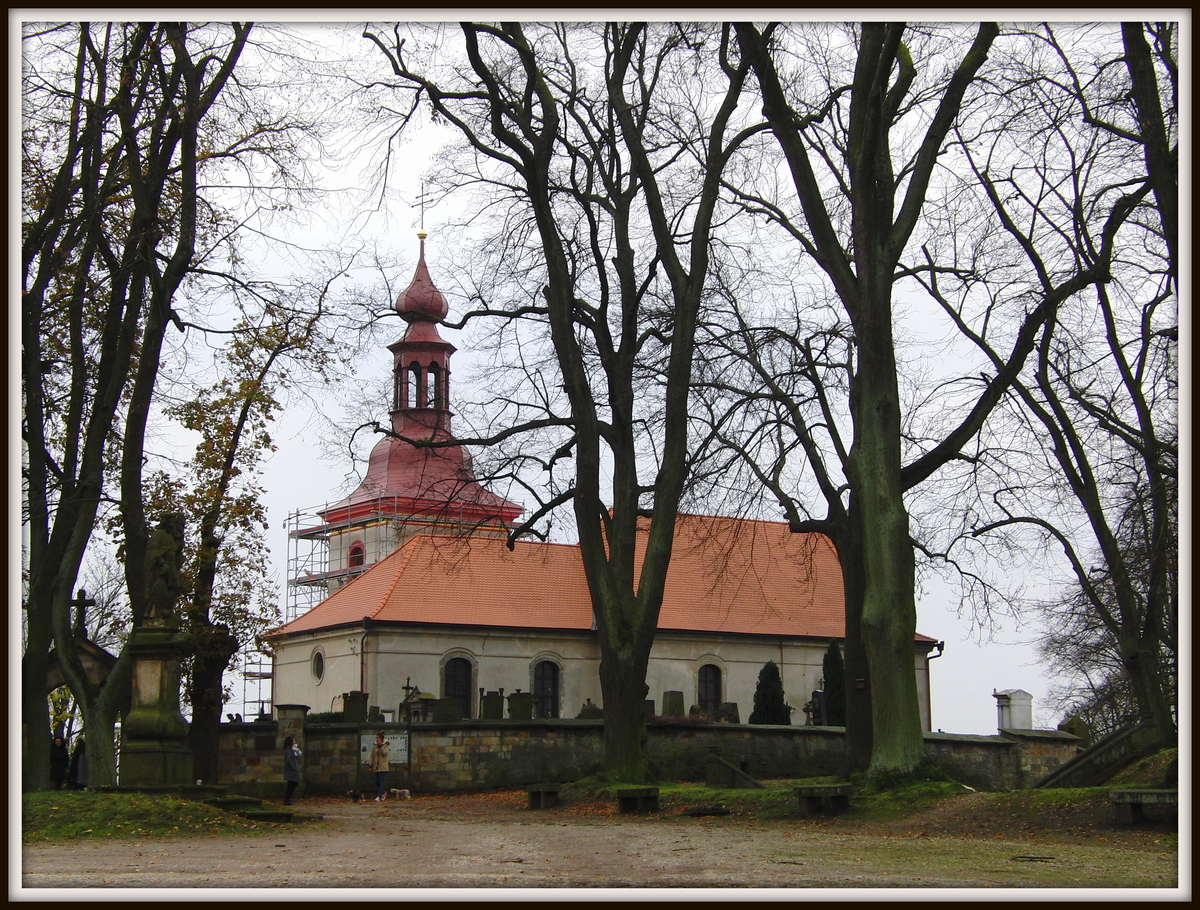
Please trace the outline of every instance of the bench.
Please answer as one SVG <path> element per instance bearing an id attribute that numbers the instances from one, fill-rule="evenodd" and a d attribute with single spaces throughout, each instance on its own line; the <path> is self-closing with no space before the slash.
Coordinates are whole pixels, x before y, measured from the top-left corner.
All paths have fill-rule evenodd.
<path id="1" fill-rule="evenodd" d="M 853 790 L 852 784 L 826 784 L 795 787 L 794 792 L 799 804 L 800 814 L 806 816 L 822 810 L 831 815 L 849 808 L 849 798 Z"/>
<path id="2" fill-rule="evenodd" d="M 1178 806 L 1178 789 L 1132 789 L 1130 790 L 1115 790 L 1110 792 L 1110 799 L 1116 808 L 1118 821 L 1123 824 L 1133 824 L 1144 820 L 1144 805 L 1161 805 Z"/>
<path id="3" fill-rule="evenodd" d="M 526 786 L 528 797 L 528 809 L 548 808 L 557 805 L 560 789 L 560 785 L 556 783 L 537 783 Z"/>
<path id="4" fill-rule="evenodd" d="M 623 813 L 642 811 L 658 812 L 659 806 L 659 787 L 645 787 L 643 788 L 623 788 L 618 790 L 617 794 L 619 811 Z"/>

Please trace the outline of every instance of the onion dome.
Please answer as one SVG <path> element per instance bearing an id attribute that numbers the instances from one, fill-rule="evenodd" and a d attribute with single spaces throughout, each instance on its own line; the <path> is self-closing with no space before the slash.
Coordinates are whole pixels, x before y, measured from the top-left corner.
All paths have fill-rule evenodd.
<path id="1" fill-rule="evenodd" d="M 397 299 L 395 307 L 401 317 L 411 323 L 417 320 L 425 320 L 440 321 L 448 315 L 448 304 L 443 296 L 434 285 L 427 268 L 424 257 L 424 242 L 427 234 L 423 231 L 418 234 L 420 241 L 420 255 L 413 279 L 408 287 Z"/>

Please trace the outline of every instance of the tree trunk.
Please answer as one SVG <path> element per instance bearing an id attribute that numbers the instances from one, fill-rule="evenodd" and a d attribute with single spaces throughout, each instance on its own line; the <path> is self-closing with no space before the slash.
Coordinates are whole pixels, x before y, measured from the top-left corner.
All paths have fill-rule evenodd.
<path id="1" fill-rule="evenodd" d="M 648 659 L 644 657 L 639 658 L 630 648 L 603 647 L 599 670 L 604 712 L 604 773 L 611 781 L 640 785 L 648 780 L 648 737 L 645 720 L 645 702 L 648 692 L 645 678 Z"/>
<path id="2" fill-rule="evenodd" d="M 872 750 L 872 705 L 867 654 L 861 628 L 864 592 L 862 518 L 855 496 L 851 493 L 842 545 L 838 547 L 840 564 L 842 569 L 845 606 L 845 635 L 844 652 L 846 729 L 843 775 L 866 771 L 870 765 Z"/>
<path id="3" fill-rule="evenodd" d="M 1161 650 L 1157 642 L 1144 642 L 1131 637 L 1122 636 L 1119 645 L 1124 668 L 1134 692 L 1142 720 L 1152 721 L 1156 728 L 1160 747 L 1165 748 L 1176 745 L 1178 736 L 1172 713 L 1172 700 L 1164 690 L 1159 673 Z"/>
<path id="4" fill-rule="evenodd" d="M 873 734 L 869 777 L 882 778 L 910 773 L 926 760 L 914 666 L 914 643 L 916 632 L 915 561 L 900 476 L 900 407 L 891 318 L 891 275 L 863 264 L 860 296 L 852 309 L 858 340 L 859 364 L 851 386 L 850 403 L 854 426 L 854 442 L 848 458 L 847 473 L 861 515 L 863 599 L 861 629 L 868 662 Z"/>
<path id="5" fill-rule="evenodd" d="M 23 752 L 22 775 L 22 792 L 31 792 L 50 789 L 49 769 L 51 734 L 50 715 L 46 689 L 49 663 L 48 655 L 50 644 L 49 628 L 40 629 L 41 623 L 35 623 L 32 614 L 29 622 L 27 645 L 21 661 L 22 673 L 21 711 Z"/>
<path id="6" fill-rule="evenodd" d="M 226 625 L 207 624 L 194 626 L 191 630 L 196 647 L 188 685 L 188 696 L 192 713 L 187 743 L 192 752 L 195 777 L 207 783 L 216 783 L 218 774 L 220 722 L 223 705 L 223 675 L 232 657 L 238 651 L 238 642 Z"/>

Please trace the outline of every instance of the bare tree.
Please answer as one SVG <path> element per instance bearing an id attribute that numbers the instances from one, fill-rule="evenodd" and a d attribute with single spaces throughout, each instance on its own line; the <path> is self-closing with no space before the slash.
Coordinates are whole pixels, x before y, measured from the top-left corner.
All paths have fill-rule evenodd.
<path id="1" fill-rule="evenodd" d="M 558 507 L 571 503 L 600 639 L 606 773 L 621 781 L 646 779 L 645 671 L 656 628 L 689 452 L 688 403 L 696 326 L 706 290 L 713 230 L 719 216 L 721 171 L 739 141 L 737 105 L 747 68 L 734 59 L 728 27 L 630 24 L 524 26 L 463 24 L 461 48 L 443 44 L 427 55 L 396 28 L 389 37 L 376 28 L 366 35 L 388 58 L 410 118 L 423 106 L 457 129 L 467 145 L 455 163 L 458 185 L 476 182 L 487 190 L 480 207 L 498 213 L 504 230 L 489 236 L 512 257 L 507 274 L 524 271 L 505 298 L 489 299 L 472 318 L 487 312 L 507 321 L 530 316 L 544 321 L 552 344 L 558 389 L 533 364 L 525 399 L 508 404 L 520 419 L 490 439 L 551 431 L 556 448 L 541 462 L 550 469 L 573 460 L 573 473 L 557 494 L 540 504 L 515 533 L 533 532 Z M 639 518 L 652 515 L 642 562 L 637 566 Z"/>
<path id="2" fill-rule="evenodd" d="M 994 105 L 1001 111 L 1043 110 L 1054 120 L 1053 139 L 1034 145 L 1025 140 L 1026 156 L 1004 169 L 976 150 L 967 156 L 1012 244 L 1011 259 L 1043 286 L 1080 263 L 1100 267 L 1103 276 L 1090 295 L 1074 298 L 1047 322 L 1030 369 L 1014 386 L 1013 433 L 1023 430 L 1029 451 L 1057 469 L 1043 485 L 1027 481 L 994 487 L 990 510 L 969 529 L 972 537 L 989 541 L 993 532 L 1028 527 L 1061 546 L 1074 579 L 1072 604 L 1090 603 L 1091 618 L 1118 655 L 1141 717 L 1153 723 L 1163 744 L 1175 742 L 1171 667 L 1175 652 L 1178 447 L 1177 309 L 1175 247 L 1177 240 L 1177 138 L 1173 31 L 1168 25 L 1044 29 L 1030 36 L 1033 47 L 1049 51 L 1034 70 L 1026 60 L 1014 61 L 1007 80 L 998 83 Z M 965 333 L 993 361 L 996 352 L 973 331 Z M 1150 67 L 1145 34 L 1154 35 L 1158 64 Z M 1091 567 L 1088 553 L 1099 554 L 1101 566 Z"/>
<path id="3" fill-rule="evenodd" d="M 789 50 L 784 31 L 775 25 L 761 31 L 749 24 L 736 27 L 743 55 L 752 62 L 768 120 L 785 157 L 805 227 L 795 226 L 791 233 L 824 270 L 848 316 L 854 356 L 848 397 L 853 433 L 843 461 L 849 493 L 846 504 L 839 495 L 829 502 L 831 518 L 820 526 L 833 532 L 847 581 L 847 672 L 854 676 L 864 655 L 870 688 L 871 756 L 868 771 L 874 777 L 910 772 L 925 760 L 911 650 L 916 628 L 914 560 L 902 476 L 902 418 L 894 336 L 893 291 L 906 249 L 920 219 L 930 181 L 948 134 L 999 29 L 983 24 L 952 70 L 922 82 L 902 24 L 865 23 L 857 32 L 849 82 L 829 82 L 824 99 L 814 103 L 790 95 L 779 69 Z M 847 718 L 862 716 L 851 687 Z M 861 740 L 848 728 L 848 750 L 861 751 Z M 906 116 L 922 124 L 909 128 Z"/>
<path id="4" fill-rule="evenodd" d="M 89 773 L 96 784 L 111 783 L 115 770 L 112 737 L 105 735 L 128 699 L 130 658 L 124 653 L 102 686 L 88 679 L 73 651 L 68 600 L 99 521 L 118 535 L 133 622 L 140 622 L 145 600 L 144 558 L 148 530 L 143 476 L 156 455 L 151 443 L 173 357 L 184 374 L 196 371 L 180 334 L 189 327 L 204 336 L 220 326 L 220 313 L 201 314 L 199 301 L 215 295 L 203 282 L 219 274 L 225 288 L 249 289 L 239 256 L 239 230 L 253 215 L 259 186 L 271 197 L 268 211 L 304 182 L 294 140 L 309 124 L 251 101 L 254 80 L 233 78 L 250 43 L 251 24 L 76 23 L 26 30 L 23 87 L 23 475 L 29 544 L 26 648 L 23 657 L 23 718 L 29 732 L 25 787 L 45 786 L 40 730 L 45 727 L 45 654 L 52 639 L 91 734 Z M 230 171 L 249 178 L 238 186 L 239 211 L 227 207 Z M 269 187 L 254 182 L 264 162 L 272 167 Z"/>

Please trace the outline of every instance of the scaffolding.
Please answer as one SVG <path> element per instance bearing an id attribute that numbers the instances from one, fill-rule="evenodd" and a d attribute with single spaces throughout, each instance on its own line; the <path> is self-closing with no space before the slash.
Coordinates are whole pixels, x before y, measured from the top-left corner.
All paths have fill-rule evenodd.
<path id="1" fill-rule="evenodd" d="M 331 523 L 324 517 L 335 510 L 330 504 L 299 509 L 289 514 L 285 523 L 288 540 L 284 622 L 289 623 L 306 614 L 350 578 L 366 571 L 421 529 L 490 534 L 504 534 L 508 524 L 483 523 L 459 501 L 456 515 L 450 502 L 424 515 L 413 514 L 413 499 L 384 494 L 371 502 L 368 511 L 356 510 L 355 517 Z M 330 536 L 347 528 L 383 523 L 390 524 L 392 531 L 369 563 L 330 570 Z M 254 710 L 261 716 L 270 716 L 273 702 L 272 655 L 265 647 L 248 653 L 243 674 L 243 711 L 247 714 Z"/>
<path id="2" fill-rule="evenodd" d="M 324 523 L 320 515 L 328 506 L 297 510 L 288 515 L 285 525 L 288 535 L 287 575 L 284 596 L 284 622 L 291 622 L 320 603 L 328 593 L 327 582 L 329 575 L 327 571 L 329 526 Z M 273 661 L 271 652 L 264 646 L 247 653 L 242 676 L 242 699 L 243 719 L 252 720 L 253 716 L 270 717 L 272 713 L 273 693 Z"/>

